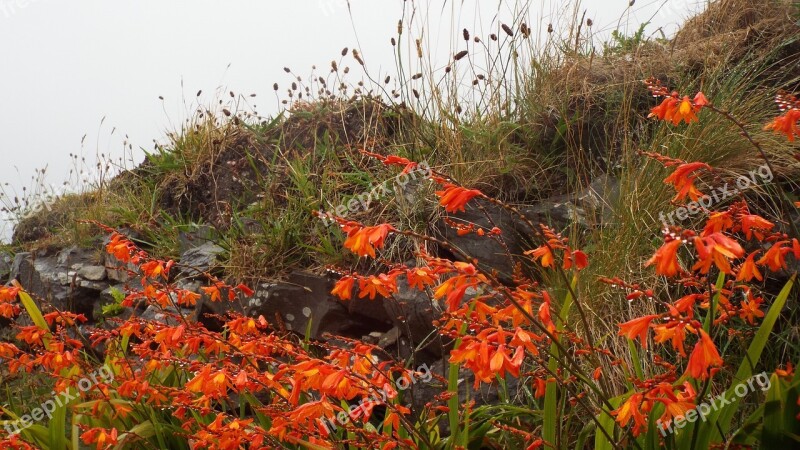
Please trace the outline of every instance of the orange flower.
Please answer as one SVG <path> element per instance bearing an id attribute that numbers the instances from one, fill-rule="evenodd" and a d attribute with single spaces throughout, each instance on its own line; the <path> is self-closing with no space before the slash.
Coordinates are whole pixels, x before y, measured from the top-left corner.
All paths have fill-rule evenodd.
<path id="1" fill-rule="evenodd" d="M 621 427 L 627 426 L 631 419 L 633 419 L 634 423 L 632 430 L 633 436 L 638 436 L 643 428 L 645 427 L 647 422 L 646 418 L 642 413 L 644 397 L 642 393 L 635 393 L 630 397 L 617 409 L 610 413 L 618 418 L 616 420 Z"/>
<path id="2" fill-rule="evenodd" d="M 764 236 L 760 231 L 770 231 L 774 226 L 774 224 L 757 215 L 746 214 L 741 217 L 742 230 L 749 241 L 754 233 L 758 240 L 763 240 Z"/>
<path id="3" fill-rule="evenodd" d="M 647 348 L 647 333 L 651 323 L 655 319 L 659 317 L 659 315 L 646 315 L 618 325 L 620 329 L 617 335 L 624 336 L 634 341 L 638 337 L 643 348 Z"/>
<path id="4" fill-rule="evenodd" d="M 124 236 L 118 233 L 113 233 L 109 242 L 106 247 L 107 252 L 112 255 L 121 262 L 126 263 L 130 261 L 132 254 L 135 250 L 135 246 Z"/>
<path id="5" fill-rule="evenodd" d="M 760 251 L 755 251 L 749 255 L 745 261 L 740 268 L 737 276 L 736 281 L 743 282 L 741 281 L 749 282 L 754 278 L 759 281 L 763 281 L 763 277 L 756 265 L 754 258 Z"/>
<path id="6" fill-rule="evenodd" d="M 677 192 L 676 196 L 671 201 L 678 202 L 684 199 L 688 196 L 694 201 L 698 200 L 702 196 L 702 192 L 697 189 L 694 184 L 695 176 L 691 176 L 692 173 L 702 169 L 711 171 L 712 167 L 707 164 L 700 162 L 693 162 L 691 163 L 685 163 L 678 165 L 674 172 L 664 179 L 664 184 L 672 184 L 675 188 Z"/>
<path id="7" fill-rule="evenodd" d="M 678 125 L 682 121 L 688 124 L 692 122 L 697 122 L 698 120 L 696 113 L 697 109 L 688 96 L 684 96 L 679 105 L 673 116 L 672 121 L 673 125 Z"/>
<path id="8" fill-rule="evenodd" d="M 731 268 L 729 259 L 735 259 L 744 256 L 745 251 L 737 242 L 721 233 L 713 233 L 703 238 L 697 237 L 693 240 L 698 254 L 699 261 L 693 266 L 693 270 L 700 270 L 701 273 L 707 274 L 710 268 L 712 262 L 723 272 L 727 274 L 731 273 Z"/>
<path id="9" fill-rule="evenodd" d="M 381 225 L 370 227 L 365 227 L 358 229 L 352 230 L 343 245 L 359 256 L 370 256 L 375 259 L 375 248 L 382 248 L 385 240 L 389 233 L 397 231 L 391 224 L 382 224 Z"/>
<path id="10" fill-rule="evenodd" d="M 690 356 L 687 368 L 687 374 L 694 378 L 707 379 L 709 375 L 708 369 L 711 367 L 717 367 L 722 365 L 723 361 L 715 345 L 708 334 L 703 329 L 699 329 L 700 338 Z"/>
<path id="11" fill-rule="evenodd" d="M 683 242 L 679 239 L 675 239 L 662 245 L 650 259 L 646 262 L 645 267 L 655 264 L 657 274 L 670 277 L 676 275 L 680 268 L 677 256 L 677 252 Z"/>
<path id="12" fill-rule="evenodd" d="M 771 271 L 776 272 L 786 267 L 785 256 L 791 249 L 782 246 L 788 243 L 787 241 L 779 241 L 774 243 L 761 259 L 756 262 L 760 265 L 767 265 Z"/>
<path id="13" fill-rule="evenodd" d="M 331 292 L 332 295 L 336 296 L 342 300 L 350 300 L 352 297 L 352 292 L 354 285 L 355 279 L 350 276 L 344 276 L 336 282 L 334 287 Z"/>
<path id="14" fill-rule="evenodd" d="M 696 408 L 695 401 L 696 393 L 689 382 L 685 382 L 682 389 L 679 388 L 679 392 L 676 393 L 674 387 L 670 383 L 662 382 L 652 389 L 648 395 L 653 400 L 658 401 L 664 404 L 665 408 L 664 412 L 659 419 L 661 426 L 668 426 L 674 417 L 684 417 L 688 411 Z"/>
<path id="15" fill-rule="evenodd" d="M 541 265 L 546 268 L 552 266 L 554 261 L 554 256 L 549 247 L 544 245 L 532 250 L 525 251 L 524 254 L 528 256 L 532 256 L 534 261 L 541 259 Z"/>
<path id="16" fill-rule="evenodd" d="M 656 117 L 660 120 L 669 120 L 668 117 L 670 118 L 674 115 L 674 111 L 679 101 L 676 97 L 668 96 L 656 107 L 652 108 L 648 118 L 652 117 Z"/>
<path id="17" fill-rule="evenodd" d="M 783 115 L 776 118 L 764 127 L 765 130 L 772 130 L 776 132 L 785 134 L 790 142 L 794 141 L 796 136 L 800 136 L 800 132 L 797 124 L 800 119 L 800 109 L 791 109 Z"/>
<path id="18" fill-rule="evenodd" d="M 426 286 L 434 284 L 438 276 L 431 271 L 431 269 L 423 267 L 409 269 L 407 272 L 407 278 L 409 286 L 420 290 L 424 290 Z"/>
<path id="19" fill-rule="evenodd" d="M 655 326 L 654 329 L 654 341 L 659 344 L 670 341 L 674 349 L 677 350 L 682 357 L 686 357 L 686 354 L 684 346 L 685 336 L 685 329 L 686 325 L 684 323 L 674 321 L 667 324 Z"/>
<path id="20" fill-rule="evenodd" d="M 383 297 L 387 297 L 397 290 L 395 279 L 384 274 L 380 274 L 378 277 L 373 275 L 359 279 L 359 298 L 363 298 L 369 296 L 369 300 L 374 300 L 378 294 Z"/>
<path id="21" fill-rule="evenodd" d="M 758 318 L 764 317 L 764 312 L 760 310 L 760 306 L 763 301 L 761 298 L 753 297 L 752 293 L 748 291 L 748 296 L 741 304 L 739 312 L 739 316 L 747 321 L 750 325 L 754 325 L 755 319 Z"/>
<path id="22" fill-rule="evenodd" d="M 117 429 L 113 428 L 110 431 L 102 428 L 93 428 L 81 434 L 81 438 L 86 444 L 96 443 L 96 448 L 97 450 L 110 448 L 117 444 L 118 434 Z"/>
<path id="23" fill-rule="evenodd" d="M 21 288 L 15 287 L 8 287 L 0 286 L 0 302 L 9 302 L 15 300 Z"/>
<path id="24" fill-rule="evenodd" d="M 448 183 L 444 187 L 444 191 L 436 191 L 436 195 L 440 197 L 440 205 L 444 207 L 447 212 L 452 213 L 460 211 L 465 211 L 465 206 L 468 201 L 475 197 L 482 197 L 483 195 L 480 191 L 475 189 L 469 190 L 465 188 Z"/>

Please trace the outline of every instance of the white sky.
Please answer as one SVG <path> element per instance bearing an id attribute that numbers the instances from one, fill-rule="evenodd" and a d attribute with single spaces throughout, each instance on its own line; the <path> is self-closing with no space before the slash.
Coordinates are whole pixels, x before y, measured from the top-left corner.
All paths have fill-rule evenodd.
<path id="1" fill-rule="evenodd" d="M 112 154 L 115 159 L 123 155 L 123 141 L 128 134 L 137 164 L 143 158 L 139 148 L 153 149 L 153 139 L 162 139 L 165 132 L 174 129 L 196 105 L 195 93 L 202 89 L 201 103 L 207 104 L 229 90 L 246 95 L 256 93 L 255 103 L 263 116 L 279 109 L 271 87 L 275 81 L 286 87 L 292 80 L 282 70 L 285 65 L 305 75 L 315 63 L 324 73 L 343 47 L 360 47 L 371 72 L 393 73 L 394 65 L 389 38 L 394 35 L 404 2 L 400 0 L 351 0 L 352 20 L 344 0 L 137 0 L 0 0 L 0 165 L 0 183 L 10 183 L 5 192 L 11 194 L 31 185 L 30 178 L 36 168 L 48 167 L 48 183 L 58 184 L 67 179 L 71 164 L 68 154 L 79 154 L 94 162 L 96 153 Z M 497 28 L 496 20 L 512 23 L 513 1 L 485 0 L 455 1 L 460 13 L 452 19 L 452 0 L 416 0 L 428 12 L 429 43 L 443 64 L 451 55 L 450 42 L 464 26 L 482 36 Z M 701 0 L 639 0 L 629 9 L 627 0 L 584 0 L 581 5 L 598 30 L 611 31 L 621 21 L 621 30 L 631 34 L 643 22 L 650 20 L 649 33 L 662 25 L 669 36 L 683 19 L 700 8 Z M 569 14 L 573 7 L 556 0 L 531 0 L 529 24 L 536 30 L 537 19 L 546 25 L 556 15 Z M 0 218 L 0 240 L 10 232 Z"/>

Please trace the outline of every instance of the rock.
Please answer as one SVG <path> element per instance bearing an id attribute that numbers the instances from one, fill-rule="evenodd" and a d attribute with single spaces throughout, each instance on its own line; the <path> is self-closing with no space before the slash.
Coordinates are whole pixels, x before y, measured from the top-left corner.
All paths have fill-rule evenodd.
<path id="1" fill-rule="evenodd" d="M 107 276 L 105 266 L 92 265 L 90 266 L 85 266 L 79 269 L 77 273 L 78 276 L 86 280 L 93 281 L 101 281 L 105 280 Z"/>
<path id="2" fill-rule="evenodd" d="M 368 322 L 355 320 L 343 305 L 330 295 L 333 283 L 329 278 L 301 272 L 296 272 L 291 274 L 286 282 L 263 284 L 256 289 L 255 293 L 246 306 L 246 315 L 253 317 L 263 316 L 268 322 L 277 327 L 283 326 L 287 329 L 304 336 L 308 333 L 311 339 L 320 339 L 324 333 L 358 338 L 375 330 Z M 282 324 L 276 323 L 278 319 Z"/>
<path id="3" fill-rule="evenodd" d="M 438 302 L 432 299 L 426 292 L 410 287 L 404 275 L 397 279 L 398 290 L 392 297 L 383 301 L 386 312 L 399 332 L 410 340 L 411 347 L 415 348 L 424 342 L 428 343 L 424 348 L 441 357 L 442 350 L 441 341 L 432 322 L 442 316 L 442 311 Z"/>
<path id="4" fill-rule="evenodd" d="M 578 231 L 587 229 L 592 225 L 612 220 L 613 208 L 619 197 L 619 183 L 613 176 L 603 175 L 598 177 L 584 190 L 575 194 L 568 194 L 553 196 L 533 206 L 522 206 L 515 208 L 523 217 L 497 205 L 485 201 L 475 200 L 467 204 L 464 212 L 457 213 L 446 217 L 461 225 L 476 225 L 488 230 L 496 226 L 503 232 L 500 236 L 504 245 L 494 238 L 487 235 L 481 236 L 472 233 L 461 236 L 443 220 L 434 224 L 434 235 L 443 238 L 465 253 L 471 258 L 477 259 L 479 267 L 488 272 L 496 271 L 500 281 L 507 283 L 511 281 L 515 263 L 519 262 L 529 267 L 529 259 L 522 256 L 523 252 L 541 244 L 533 240 L 534 233 L 527 222 L 535 226 L 541 223 L 549 226 L 557 232 L 565 232 L 576 226 Z M 460 255 L 448 255 L 462 261 L 466 259 Z"/>
<path id="5" fill-rule="evenodd" d="M 354 295 L 352 299 L 341 301 L 342 305 L 346 308 L 351 315 L 362 317 L 360 318 L 376 321 L 383 325 L 387 328 L 391 326 L 392 321 L 386 310 L 385 303 L 386 299 L 379 296 L 371 300 L 367 297 L 362 298 L 358 298 Z"/>
<path id="6" fill-rule="evenodd" d="M 0 252 L 0 284 L 4 284 L 9 280 L 9 276 L 11 272 L 14 259 L 10 253 L 4 252 Z"/>
<path id="7" fill-rule="evenodd" d="M 478 236 L 473 233 L 459 236 L 456 230 L 449 226 L 443 221 L 436 223 L 433 232 L 434 236 L 442 238 L 471 258 L 476 259 L 480 268 L 488 272 L 497 271 L 500 280 L 508 281 L 512 279 L 514 263 L 528 246 L 524 244 L 526 235 L 530 232 L 522 231 L 526 227 L 519 218 L 502 207 L 480 200 L 474 200 L 468 204 L 465 211 L 446 217 L 460 225 L 475 225 L 489 230 L 496 226 L 503 231 L 501 238 L 505 244 L 505 248 L 497 239 L 488 235 Z M 460 254 L 450 255 L 457 260 L 465 260 Z"/>
<path id="8" fill-rule="evenodd" d="M 182 308 L 179 309 L 169 305 L 165 310 L 156 305 L 149 305 L 139 318 L 145 320 L 160 323 L 170 326 L 174 326 L 180 323 L 180 320 L 176 317 L 174 315 L 189 317 L 193 314 L 193 310 Z"/>
<path id="9" fill-rule="evenodd" d="M 100 302 L 101 297 L 100 293 L 108 287 L 107 283 L 83 279 L 73 267 L 83 268 L 95 265 L 99 255 L 95 250 L 71 247 L 61 251 L 54 255 L 45 252 L 33 253 L 26 252 L 17 254 L 13 262 L 11 277 L 18 280 L 27 291 L 32 294 L 40 309 L 47 312 L 54 308 L 60 310 L 84 315 L 89 321 L 94 322 L 94 314 L 95 304 Z"/>
<path id="10" fill-rule="evenodd" d="M 224 317 L 228 312 L 232 312 L 240 314 L 245 314 L 245 304 L 238 298 L 231 302 L 225 298 L 220 301 L 212 301 L 209 295 L 202 291 L 201 286 L 207 285 L 200 281 L 194 280 L 182 280 L 177 283 L 177 288 L 199 293 L 201 296 L 196 304 L 191 318 L 195 321 L 200 322 L 203 326 L 212 331 L 222 331 L 225 322 L 218 317 Z"/>
<path id="11" fill-rule="evenodd" d="M 189 250 L 200 246 L 207 243 L 213 243 L 217 237 L 218 234 L 213 227 L 205 225 L 196 226 L 193 231 L 181 231 L 178 236 L 179 249 L 179 253 L 182 254 Z"/>
<path id="12" fill-rule="evenodd" d="M 225 251 L 223 248 L 211 242 L 206 242 L 198 246 L 190 248 L 181 254 L 180 259 L 180 264 L 187 275 L 199 275 L 205 272 L 209 272 L 218 267 L 218 256 Z"/>
<path id="13" fill-rule="evenodd" d="M 120 283 L 128 283 L 135 279 L 140 277 L 138 269 L 133 263 L 124 263 L 112 255 L 107 253 L 105 256 L 105 266 L 108 279 Z"/>

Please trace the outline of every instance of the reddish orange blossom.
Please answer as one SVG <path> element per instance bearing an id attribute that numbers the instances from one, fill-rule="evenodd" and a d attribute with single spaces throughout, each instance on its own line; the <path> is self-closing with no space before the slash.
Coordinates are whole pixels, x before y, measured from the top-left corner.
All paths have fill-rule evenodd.
<path id="1" fill-rule="evenodd" d="M 475 197 L 481 197 L 484 195 L 478 190 L 465 188 L 451 184 L 445 184 L 444 190 L 436 192 L 436 195 L 440 197 L 440 205 L 443 206 L 448 213 L 452 213 L 460 211 L 465 211 L 465 204 Z"/>
<path id="2" fill-rule="evenodd" d="M 683 242 L 679 239 L 675 239 L 666 243 L 660 248 L 656 252 L 645 264 L 645 266 L 649 266 L 655 264 L 657 274 L 671 277 L 677 275 L 680 268 L 677 256 L 677 252 Z"/>
<path id="3" fill-rule="evenodd" d="M 715 345 L 708 334 L 704 330 L 699 329 L 700 338 L 690 356 L 687 368 L 687 374 L 694 378 L 706 380 L 709 376 L 709 368 L 714 367 L 718 367 L 722 365 L 723 361 Z"/>
<path id="4" fill-rule="evenodd" d="M 620 330 L 618 334 L 626 337 L 632 340 L 639 339 L 643 348 L 647 349 L 647 335 L 651 322 L 655 319 L 659 317 L 659 315 L 648 315 L 646 316 L 640 317 L 619 325 Z"/>

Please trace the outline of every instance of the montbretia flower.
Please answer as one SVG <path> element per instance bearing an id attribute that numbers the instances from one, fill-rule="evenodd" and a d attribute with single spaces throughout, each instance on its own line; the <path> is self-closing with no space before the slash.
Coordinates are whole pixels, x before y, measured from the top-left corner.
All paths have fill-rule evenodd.
<path id="1" fill-rule="evenodd" d="M 664 183 L 673 185 L 677 192 L 676 196 L 671 201 L 676 202 L 681 201 L 687 197 L 691 198 L 691 200 L 696 201 L 702 196 L 702 192 L 699 191 L 694 184 L 696 177 L 692 174 L 697 171 L 703 169 L 710 171 L 713 170 L 710 165 L 700 162 L 692 162 L 678 165 L 674 172 L 664 179 Z"/>
<path id="2" fill-rule="evenodd" d="M 699 329 L 700 338 L 690 356 L 687 368 L 687 374 L 696 379 L 701 379 L 706 380 L 709 376 L 709 369 L 712 367 L 718 367 L 722 365 L 723 361 L 715 345 L 708 334 L 703 329 Z"/>
<path id="3" fill-rule="evenodd" d="M 662 245 L 650 259 L 645 263 L 645 267 L 655 264 L 657 274 L 671 277 L 677 275 L 680 269 L 680 265 L 677 256 L 677 252 L 683 242 L 681 239 L 674 239 Z"/>
<path id="4" fill-rule="evenodd" d="M 793 250 L 787 247 L 783 247 L 790 241 L 779 241 L 774 243 L 761 259 L 757 260 L 757 264 L 768 267 L 772 272 L 777 272 L 786 267 L 785 254 Z"/>
<path id="5" fill-rule="evenodd" d="M 754 278 L 759 281 L 763 281 L 763 277 L 756 265 L 754 258 L 761 251 L 755 251 L 748 256 L 743 264 L 740 266 L 736 280 L 740 282 L 749 282 Z"/>
<path id="6" fill-rule="evenodd" d="M 451 184 L 445 184 L 443 191 L 436 191 L 436 195 L 440 197 L 440 205 L 444 207 L 446 212 L 451 213 L 461 211 L 465 211 L 465 204 L 475 197 L 481 197 L 484 195 L 478 190 L 465 188 Z"/>
<path id="7" fill-rule="evenodd" d="M 118 433 L 117 429 L 113 428 L 109 430 L 102 428 L 93 428 L 81 434 L 81 438 L 84 442 L 89 444 L 96 443 L 96 449 L 99 450 L 114 447 L 118 440 Z"/>
<path id="8" fill-rule="evenodd" d="M 790 109 L 784 114 L 776 118 L 764 127 L 765 130 L 772 130 L 776 132 L 785 134 L 790 142 L 794 142 L 796 136 L 800 136 L 800 132 L 798 129 L 798 121 L 800 121 L 800 109 Z"/>
<path id="9" fill-rule="evenodd" d="M 743 257 L 745 253 L 744 249 L 734 240 L 721 233 L 713 233 L 708 236 L 700 238 L 701 237 L 695 237 L 694 242 L 699 261 L 693 266 L 693 270 L 699 270 L 702 274 L 707 274 L 713 262 L 723 273 L 731 274 L 730 260 Z"/>
<path id="10" fill-rule="evenodd" d="M 699 120 L 696 114 L 700 111 L 701 108 L 710 104 L 702 92 L 698 92 L 692 101 L 689 96 L 684 96 L 680 98 L 678 92 L 674 92 L 665 98 L 662 103 L 652 109 L 648 117 L 655 117 L 661 120 L 677 125 L 683 122 L 688 124 Z"/>
<path id="11" fill-rule="evenodd" d="M 375 259 L 375 248 L 382 248 L 385 240 L 389 233 L 397 231 L 391 224 L 382 224 L 377 226 L 367 227 L 363 227 L 359 229 L 353 229 L 349 234 L 343 245 L 354 253 L 360 256 L 370 256 Z"/>
<path id="12" fill-rule="evenodd" d="M 633 436 L 638 436 L 647 423 L 647 417 L 643 414 L 643 410 L 649 410 L 648 405 L 649 403 L 645 401 L 643 393 L 635 393 L 628 398 L 619 408 L 611 412 L 612 415 L 616 416 L 616 420 L 619 425 L 623 427 L 627 425 L 632 419 L 634 423 L 632 430 Z"/>
<path id="13" fill-rule="evenodd" d="M 639 339 L 643 348 L 647 349 L 647 335 L 651 322 L 661 316 L 657 315 L 648 315 L 646 316 L 640 317 L 618 325 L 621 330 L 617 333 L 621 336 L 625 336 L 632 340 Z"/>
<path id="14" fill-rule="evenodd" d="M 348 276 L 344 276 L 336 282 L 331 294 L 337 297 L 342 300 L 350 300 L 352 297 L 352 293 L 355 281 L 354 277 Z"/>

